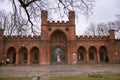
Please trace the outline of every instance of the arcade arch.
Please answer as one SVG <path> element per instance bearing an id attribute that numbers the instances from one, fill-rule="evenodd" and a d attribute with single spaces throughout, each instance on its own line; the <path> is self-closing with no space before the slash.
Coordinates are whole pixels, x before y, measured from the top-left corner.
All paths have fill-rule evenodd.
<path id="1" fill-rule="evenodd" d="M 16 49 L 14 47 L 10 47 L 7 52 L 7 60 L 8 58 L 10 62 L 8 63 L 12 64 L 15 64 L 16 58 Z"/>
<path id="2" fill-rule="evenodd" d="M 89 49 L 89 61 L 97 61 L 97 49 L 93 46 L 92 45 Z"/>
<path id="3" fill-rule="evenodd" d="M 27 59 L 28 51 L 26 47 L 21 47 L 19 51 L 19 63 L 24 64 L 28 63 L 27 62 Z"/>
<path id="4" fill-rule="evenodd" d="M 85 57 L 86 50 L 85 49 L 83 46 L 80 46 L 77 51 L 77 61 L 79 62 L 80 61 L 84 61 Z"/>
<path id="5" fill-rule="evenodd" d="M 33 47 L 30 52 L 31 54 L 30 53 L 31 58 L 30 56 L 30 62 L 33 63 L 39 63 L 39 49 L 37 47 Z"/>
<path id="6" fill-rule="evenodd" d="M 99 50 L 100 60 L 100 62 L 109 62 L 109 60 L 107 52 L 107 48 L 105 46 L 101 46 Z"/>

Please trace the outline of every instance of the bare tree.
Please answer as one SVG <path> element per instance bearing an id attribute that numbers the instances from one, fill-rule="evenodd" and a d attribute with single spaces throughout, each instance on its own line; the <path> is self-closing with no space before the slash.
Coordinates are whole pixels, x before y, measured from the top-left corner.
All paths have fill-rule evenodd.
<path id="1" fill-rule="evenodd" d="M 0 11 L 0 26 L 3 30 L 4 28 L 5 34 L 6 35 L 24 35 L 28 33 L 28 27 L 27 29 L 28 24 L 22 19 L 20 18 L 22 17 L 16 16 L 18 17 L 14 18 L 15 16 L 14 15 L 10 13 L 6 13 L 5 11 Z"/>
<path id="2" fill-rule="evenodd" d="M 118 39 L 120 39 L 120 15 L 116 15 L 116 19 L 117 18 L 113 23 L 112 21 L 112 25 L 115 31 L 116 37 Z"/>
<path id="3" fill-rule="evenodd" d="M 105 36 L 109 35 L 109 31 L 110 29 L 114 29 L 115 31 L 115 37 L 116 39 L 120 39 L 120 17 L 118 14 L 117 16 L 117 20 L 113 21 L 114 22 L 103 23 L 97 24 L 91 23 L 87 29 L 85 30 L 84 34 L 87 35 L 92 35 L 93 36 L 98 35 Z"/>
<path id="4" fill-rule="evenodd" d="M 6 12 L 2 11 L 0 11 L 0 24 L 1 28 L 5 30 L 5 34 L 8 35 L 8 34 L 11 35 L 14 30 L 14 28 L 11 23 L 10 21 L 9 23 L 10 17 L 9 19 L 10 15 L 6 14 Z"/>
<path id="5" fill-rule="evenodd" d="M 96 25 L 94 23 L 90 23 L 89 27 L 88 27 L 84 33 L 84 34 L 89 36 L 90 35 L 94 36 L 97 35 L 96 31 L 97 33 Z"/>
<path id="6" fill-rule="evenodd" d="M 38 22 L 40 21 L 39 14 L 40 16 L 40 11 L 43 10 L 48 10 L 51 14 L 51 12 L 55 12 L 58 13 L 61 18 L 63 17 L 61 16 L 65 16 L 63 15 L 68 13 L 68 11 L 73 10 L 77 13 L 78 16 L 80 13 L 85 15 L 87 16 L 91 14 L 92 14 L 92 10 L 94 6 L 94 2 L 96 1 L 93 0 L 7 0 L 11 2 L 13 9 L 14 19 L 18 17 L 16 16 L 18 16 L 24 19 L 25 22 L 26 20 L 31 27 L 30 26 L 31 30 L 31 33 L 32 31 L 35 35 L 36 34 L 35 30 L 36 24 L 40 24 Z"/>
<path id="7" fill-rule="evenodd" d="M 109 33 L 108 33 L 110 28 L 109 28 L 108 24 L 104 23 L 101 23 L 97 25 L 97 31 L 98 35 L 105 36 L 109 35 Z"/>

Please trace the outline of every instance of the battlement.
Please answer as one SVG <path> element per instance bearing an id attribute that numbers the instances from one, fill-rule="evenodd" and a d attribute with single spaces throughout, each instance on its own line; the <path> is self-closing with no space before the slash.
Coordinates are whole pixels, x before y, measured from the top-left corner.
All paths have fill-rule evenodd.
<path id="1" fill-rule="evenodd" d="M 108 40 L 109 38 L 109 36 L 78 36 L 80 37 L 76 36 L 76 39 L 79 40 Z"/>
<path id="2" fill-rule="evenodd" d="M 70 25 L 69 22 L 70 21 L 55 21 L 57 22 L 54 21 L 50 22 L 52 21 L 47 21 L 48 26 L 63 26 Z"/>
<path id="3" fill-rule="evenodd" d="M 63 21 L 59 22 L 61 21 L 54 22 L 56 21 L 52 21 L 52 22 L 47 20 L 48 16 L 48 12 L 46 10 L 42 10 L 41 13 L 41 24 L 44 25 L 48 25 L 53 26 L 54 25 L 58 26 L 71 25 L 75 25 L 75 12 L 73 11 L 71 11 L 67 14 L 69 14 L 68 18 L 69 20 L 65 22 L 66 21 Z"/>
<path id="4" fill-rule="evenodd" d="M 40 36 L 4 36 L 4 40 L 8 41 L 6 40 L 11 41 L 23 41 L 36 40 L 40 40 Z"/>

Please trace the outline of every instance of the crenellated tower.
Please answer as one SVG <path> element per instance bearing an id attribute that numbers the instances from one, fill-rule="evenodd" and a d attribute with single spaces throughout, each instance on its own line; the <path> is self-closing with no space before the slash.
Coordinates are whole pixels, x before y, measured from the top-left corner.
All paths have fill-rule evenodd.
<path id="1" fill-rule="evenodd" d="M 48 31 L 47 33 L 47 27 L 48 21 L 47 20 L 48 16 L 48 12 L 46 10 L 42 10 L 41 13 L 41 40 L 47 40 L 48 34 L 47 35 Z"/>
<path id="2" fill-rule="evenodd" d="M 76 34 L 75 29 L 75 12 L 73 11 L 71 11 L 67 14 L 69 14 L 68 19 L 70 20 L 66 21 L 49 21 L 47 20 L 48 16 L 48 12 L 46 10 L 42 10 L 41 13 L 41 36 L 42 44 L 42 48 L 41 52 L 43 53 L 47 53 L 47 55 L 49 55 L 52 50 L 56 48 L 60 48 L 64 50 L 65 53 L 71 53 L 70 49 L 71 50 L 72 48 L 73 52 L 75 52 L 76 47 L 75 46 L 76 35 L 74 34 Z M 65 61 L 69 63 L 70 61 L 70 54 L 66 54 L 69 56 L 68 59 L 68 60 Z M 50 61 L 50 56 L 48 56 L 48 62 Z M 47 42 L 49 43 L 46 43 Z M 72 43 L 69 43 L 70 42 Z M 67 47 L 68 46 L 70 47 Z"/>
<path id="3" fill-rule="evenodd" d="M 46 10 L 42 10 L 41 13 L 41 25 L 46 25 L 47 24 L 48 12 Z"/>
<path id="4" fill-rule="evenodd" d="M 53 32 L 56 30 L 58 30 L 58 29 L 62 31 L 67 35 L 65 36 L 69 36 L 68 37 L 67 39 L 71 40 L 75 40 L 76 36 L 75 38 L 76 31 L 75 33 L 75 12 L 74 11 L 70 11 L 69 14 L 68 20 L 69 18 L 69 20 L 65 22 L 66 21 L 55 21 L 57 22 L 53 21 L 49 21 L 47 20 L 48 16 L 48 12 L 46 10 L 42 10 L 41 13 L 41 39 L 44 40 L 49 40 L 50 38 L 50 36 L 52 33 Z"/>
<path id="5" fill-rule="evenodd" d="M 70 40 L 75 40 L 76 38 L 75 39 L 76 34 L 75 29 L 75 12 L 74 11 L 70 11 L 69 14 L 69 28 Z"/>
<path id="6" fill-rule="evenodd" d="M 75 12 L 74 11 L 70 11 L 69 14 L 69 21 L 71 25 L 75 25 Z"/>

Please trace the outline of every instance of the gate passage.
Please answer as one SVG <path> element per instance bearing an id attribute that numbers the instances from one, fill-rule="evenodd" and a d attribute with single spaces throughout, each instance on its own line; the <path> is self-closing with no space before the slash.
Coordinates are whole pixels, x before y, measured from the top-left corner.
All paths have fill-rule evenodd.
<path id="1" fill-rule="evenodd" d="M 65 53 L 62 49 L 58 48 L 54 49 L 51 53 L 51 63 L 60 63 L 65 62 Z"/>

